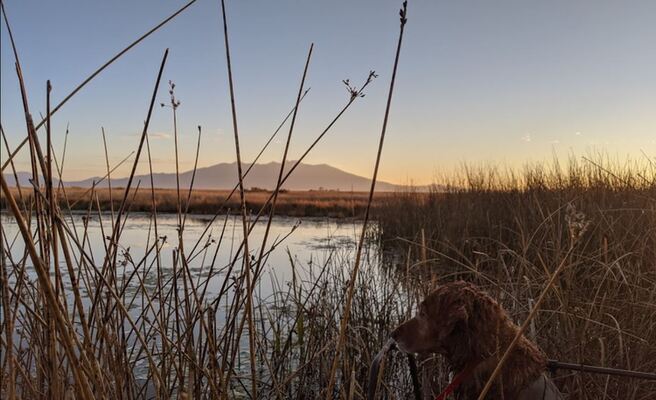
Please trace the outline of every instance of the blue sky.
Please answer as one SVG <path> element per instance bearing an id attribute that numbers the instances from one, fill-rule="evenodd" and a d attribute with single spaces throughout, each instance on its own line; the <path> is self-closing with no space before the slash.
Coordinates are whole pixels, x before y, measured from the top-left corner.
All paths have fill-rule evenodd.
<path id="1" fill-rule="evenodd" d="M 656 1 L 461 1 L 409 0 L 409 17 L 380 175 L 386 181 L 425 183 L 463 163 L 498 163 L 511 166 L 551 159 L 553 152 L 563 157 L 601 150 L 618 157 L 656 155 Z M 313 163 L 326 163 L 369 177 L 373 166 L 398 31 L 398 1 L 249 0 L 227 2 L 243 160 L 251 160 L 294 102 L 308 46 L 316 43 L 307 81 L 312 90 L 301 106 L 290 157 L 298 156 L 346 101 L 348 95 L 340 80 L 347 78 L 359 83 L 371 68 L 380 74 L 364 98 L 358 101 L 306 161 Z M 201 0 L 110 67 L 55 115 L 53 124 L 56 148 L 61 151 L 65 126 L 71 124 L 64 177 L 71 180 L 104 173 L 101 125 L 108 135 L 110 162 L 116 163 L 136 147 L 163 49 L 171 48 L 163 79 L 176 82 L 176 96 L 180 99 L 179 118 L 182 169 L 192 167 L 197 125 L 204 126 L 200 165 L 235 161 L 219 5 L 216 0 Z M 99 65 L 181 5 L 181 0 L 100 1 L 84 0 L 5 0 L 20 55 L 34 119 L 45 110 L 45 81 L 52 79 L 54 103 L 58 101 Z M 1 42 L 1 120 L 12 147 L 25 136 L 23 115 L 6 27 L 3 22 Z M 173 171 L 173 146 L 170 109 L 157 108 L 152 121 L 154 168 L 159 171 Z M 282 137 L 262 161 L 280 160 Z M 157 102 L 168 100 L 165 86 L 161 88 Z M 19 169 L 28 169 L 27 157 L 20 158 Z"/>

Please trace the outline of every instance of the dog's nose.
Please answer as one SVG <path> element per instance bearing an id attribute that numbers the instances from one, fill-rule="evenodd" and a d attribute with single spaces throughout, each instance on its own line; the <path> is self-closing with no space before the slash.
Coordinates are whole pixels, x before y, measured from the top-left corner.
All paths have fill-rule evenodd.
<path id="1" fill-rule="evenodd" d="M 399 338 L 401 335 L 401 331 L 403 327 L 403 325 L 399 325 L 396 329 L 393 330 L 390 336 L 396 341 L 398 342 Z"/>
<path id="2" fill-rule="evenodd" d="M 413 351 L 408 346 L 408 331 L 405 323 L 400 325 L 392 331 L 390 335 L 395 343 L 398 349 L 404 352 L 409 353 Z"/>

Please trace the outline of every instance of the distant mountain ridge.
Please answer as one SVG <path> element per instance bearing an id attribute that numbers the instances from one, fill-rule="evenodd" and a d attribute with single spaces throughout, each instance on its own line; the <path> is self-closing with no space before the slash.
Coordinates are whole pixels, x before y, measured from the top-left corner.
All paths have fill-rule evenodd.
<path id="1" fill-rule="evenodd" d="M 292 190 L 314 190 L 369 191 L 372 180 L 339 169 L 326 164 L 308 164 L 300 163 L 283 185 L 283 189 Z M 197 169 L 194 181 L 194 189 L 232 189 L 237 183 L 237 163 L 218 163 L 211 166 Z M 270 162 L 262 164 L 255 164 L 245 178 L 244 183 L 245 188 L 258 188 L 270 190 L 274 189 L 280 167 L 280 162 Z M 176 187 L 176 178 L 175 173 L 153 173 L 154 188 L 170 189 Z M 68 187 L 91 187 L 93 183 L 99 181 L 102 177 L 94 177 L 77 181 L 65 181 L 64 185 Z M 395 191 L 403 189 L 405 186 L 377 180 L 376 191 Z M 193 171 L 180 172 L 180 188 L 188 188 L 191 182 Z M 140 187 L 150 187 L 150 175 L 139 175 L 134 177 L 133 185 L 140 181 Z M 30 186 L 31 173 L 25 172 L 17 172 L 21 186 Z M 127 185 L 128 177 L 122 178 L 112 178 L 112 187 L 123 187 Z M 9 186 L 16 186 L 13 173 L 3 174 Z M 294 165 L 294 161 L 290 161 L 285 164 L 285 173 Z M 251 164 L 243 164 L 243 172 L 249 168 Z M 107 187 L 107 182 L 103 181 L 98 187 Z"/>

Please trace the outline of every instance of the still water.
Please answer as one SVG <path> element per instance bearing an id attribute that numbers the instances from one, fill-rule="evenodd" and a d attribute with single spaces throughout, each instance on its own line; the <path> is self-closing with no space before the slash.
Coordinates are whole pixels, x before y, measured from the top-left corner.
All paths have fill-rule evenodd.
<path id="1" fill-rule="evenodd" d="M 265 297 L 275 290 L 276 285 L 284 284 L 292 279 L 292 262 L 299 267 L 295 272 L 306 270 L 308 266 L 324 264 L 337 251 L 343 254 L 353 251 L 361 230 L 361 222 L 335 219 L 275 217 L 272 221 L 265 251 L 264 266 L 258 286 L 258 294 Z M 199 278 L 201 282 L 208 277 L 209 270 L 213 270 L 208 287 L 208 298 L 223 284 L 223 271 L 237 257 L 236 269 L 241 268 L 243 251 L 240 250 L 243 234 L 242 222 L 240 216 L 218 216 L 213 222 L 210 216 L 189 215 L 184 222 L 183 239 L 185 255 L 192 276 Z M 124 223 L 119 241 L 116 272 L 119 276 L 131 274 L 135 268 L 148 272 L 144 277 L 146 287 L 155 284 L 155 253 L 153 245 L 156 236 L 160 238 L 160 262 L 163 273 L 172 272 L 174 261 L 179 247 L 177 214 L 160 214 L 157 218 L 157 236 L 153 217 L 147 214 L 131 214 Z M 102 267 L 112 229 L 112 219 L 109 214 L 87 217 L 80 212 L 66 217 L 66 224 L 71 235 L 76 238 L 77 243 L 84 243 L 84 253 L 72 240 L 70 246 L 76 265 L 83 261 L 90 265 L 90 258 L 98 269 Z M 12 261 L 16 263 L 24 258 L 24 243 L 15 220 L 10 214 L 3 212 L 0 216 L 5 237 L 5 246 L 9 245 Z M 249 251 L 252 259 L 259 256 L 267 221 L 260 220 L 249 235 Z M 28 257 L 26 263 L 30 280 L 37 280 Z M 66 266 L 60 254 L 60 268 L 65 274 Z"/>
<path id="2" fill-rule="evenodd" d="M 276 217 L 272 221 L 263 259 L 262 273 L 255 287 L 255 302 L 267 302 L 274 292 L 286 291 L 294 276 L 297 283 L 310 282 L 338 253 L 340 260 L 349 260 L 339 267 L 346 268 L 351 264 L 362 226 L 361 221 L 309 218 L 296 218 Z M 106 276 L 115 275 L 117 283 L 115 287 L 130 315 L 137 321 L 141 318 L 153 318 L 159 306 L 155 300 L 146 314 L 143 292 L 152 294 L 158 291 L 157 259 L 153 244 L 157 237 L 160 246 L 159 273 L 166 290 L 170 290 L 175 265 L 180 272 L 180 262 L 174 262 L 179 255 L 178 216 L 171 214 L 159 214 L 156 221 L 148 214 L 131 214 L 124 222 L 118 243 L 117 259 L 114 268 L 109 270 Z M 218 296 L 226 282 L 234 282 L 242 269 L 241 247 L 243 234 L 242 220 L 239 216 L 219 216 L 214 220 L 207 216 L 189 215 L 184 222 L 183 245 L 191 279 L 199 292 L 207 291 L 202 304 L 211 304 L 216 297 L 221 299 L 215 305 L 217 324 L 221 324 L 226 316 L 225 310 L 231 300 L 233 291 L 227 290 Z M 112 218 L 109 214 L 87 217 L 82 212 L 66 216 L 68 240 L 75 270 L 78 277 L 83 306 L 88 311 L 97 293 L 99 271 L 102 269 L 112 233 Z M 0 220 L 2 224 L 4 247 L 11 256 L 3 260 L 9 274 L 10 287 L 17 287 L 17 278 L 29 287 L 38 286 L 37 277 L 30 258 L 26 257 L 24 241 L 14 217 L 7 213 L 1 213 Z M 252 260 L 258 259 L 267 222 L 263 220 L 257 223 L 249 235 L 249 251 Z M 74 296 L 66 264 L 60 251 L 59 267 L 62 272 L 62 284 L 69 314 L 74 315 Z M 138 379 L 147 377 L 144 359 L 135 361 L 135 375 Z M 246 351 L 246 335 L 240 346 Z M 160 348 L 161 340 L 155 339 L 155 347 Z M 54 283 L 54 269 L 51 264 L 51 278 Z M 240 352 L 239 360 L 249 358 Z M 32 233 L 36 232 L 36 224 L 32 222 Z M 235 267 L 228 276 L 231 263 Z M 246 368 L 241 362 L 237 369 Z M 130 343 L 138 347 L 133 338 Z M 18 325 L 15 334 L 21 329 Z"/>

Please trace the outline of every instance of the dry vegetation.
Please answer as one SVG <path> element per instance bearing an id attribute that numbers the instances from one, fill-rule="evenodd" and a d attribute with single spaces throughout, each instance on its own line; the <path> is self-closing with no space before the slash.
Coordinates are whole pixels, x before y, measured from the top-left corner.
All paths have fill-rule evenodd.
<path id="1" fill-rule="evenodd" d="M 368 193 L 362 192 L 323 191 L 280 191 L 276 207 L 276 215 L 299 217 L 320 217 L 361 218 L 367 205 Z M 60 208 L 86 212 L 90 209 L 95 213 L 99 207 L 102 211 L 117 210 L 125 188 L 112 188 L 111 203 L 109 189 L 101 188 L 92 190 L 83 188 L 65 188 L 66 196 L 58 196 Z M 205 190 L 193 189 L 189 200 L 188 212 L 192 214 L 223 214 L 240 209 L 240 199 L 226 190 Z M 158 212 L 171 213 L 177 212 L 177 193 L 175 189 L 155 189 L 155 204 Z M 151 189 L 131 189 L 129 207 L 132 212 L 152 212 Z M 268 199 L 273 192 L 257 189 L 247 191 L 247 208 L 252 211 L 257 211 L 266 205 L 265 212 L 269 211 Z M 381 198 L 391 195 L 391 193 L 377 193 L 374 200 L 376 204 Z M 27 202 L 31 201 L 31 192 L 23 189 Z M 0 206 L 4 211 L 7 207 L 4 199 L 0 199 Z M 187 209 L 187 197 L 182 200 L 182 207 Z M 15 196 L 19 194 L 17 188 L 11 188 Z"/>
<path id="2" fill-rule="evenodd" d="M 563 270 L 529 328 L 529 335 L 535 338 L 550 358 L 562 361 L 650 372 L 656 371 L 656 205 L 656 177 L 654 165 L 632 166 L 613 164 L 601 158 L 597 161 L 570 162 L 565 172 L 558 168 L 534 167 L 519 173 L 502 174 L 490 168 L 465 170 L 459 179 L 452 178 L 450 192 L 433 192 L 428 195 L 409 193 L 385 199 L 378 213 L 379 228 L 386 247 L 395 247 L 410 255 L 410 270 L 423 281 L 465 279 L 484 287 L 508 309 L 517 323 L 522 323 L 554 270 L 563 263 Z M 656 397 L 656 383 L 630 378 L 558 371 L 554 375 L 559 387 L 573 399 L 649 399 Z"/>

